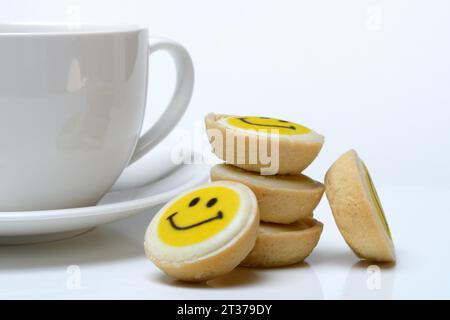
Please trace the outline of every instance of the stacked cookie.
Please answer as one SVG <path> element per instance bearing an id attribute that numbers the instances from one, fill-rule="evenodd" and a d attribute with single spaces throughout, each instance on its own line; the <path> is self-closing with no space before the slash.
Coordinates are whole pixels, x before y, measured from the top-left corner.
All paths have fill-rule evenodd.
<path id="1" fill-rule="evenodd" d="M 259 209 L 261 222 L 255 246 L 248 256 L 242 261 L 241 266 L 264 267 L 285 266 L 303 261 L 312 251 L 319 241 L 323 226 L 319 221 L 313 219 L 313 212 L 320 201 L 324 192 L 323 184 L 299 173 L 315 159 L 323 144 L 325 138 L 310 129 L 298 124 L 283 120 L 264 117 L 244 117 L 210 114 L 206 118 L 207 132 L 215 154 L 227 163 L 214 166 L 211 170 L 211 181 L 234 181 L 245 185 L 251 189 L 256 197 Z M 272 175 L 262 175 L 270 170 Z"/>

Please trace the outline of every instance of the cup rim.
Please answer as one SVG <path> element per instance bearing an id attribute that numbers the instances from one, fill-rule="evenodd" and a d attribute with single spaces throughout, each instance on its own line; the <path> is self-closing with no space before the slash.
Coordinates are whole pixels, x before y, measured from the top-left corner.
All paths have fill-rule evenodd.
<path id="1" fill-rule="evenodd" d="M 90 24 L 82 23 L 78 24 L 62 23 L 0 23 L 0 38 L 5 37 L 25 37 L 48 36 L 79 36 L 120 34 L 138 32 L 147 30 L 146 27 L 136 24 Z"/>

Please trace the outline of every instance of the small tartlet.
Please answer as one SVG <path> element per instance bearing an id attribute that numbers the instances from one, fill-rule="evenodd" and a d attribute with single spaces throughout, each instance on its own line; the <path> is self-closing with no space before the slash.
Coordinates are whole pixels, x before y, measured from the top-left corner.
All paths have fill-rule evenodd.
<path id="1" fill-rule="evenodd" d="M 195 282 L 210 280 L 230 272 L 247 256 L 254 246 L 258 232 L 259 221 L 259 213 L 256 198 L 251 190 L 247 186 L 234 182 L 223 181 L 208 183 L 183 193 L 166 204 L 153 218 L 146 232 L 144 245 L 146 254 L 151 261 L 165 273 L 179 280 Z"/>
<path id="2" fill-rule="evenodd" d="M 241 264 L 241 266 L 250 267 L 261 267 L 266 268 L 287 266 L 301 262 L 307 258 L 316 246 L 320 238 L 323 228 L 323 224 L 315 219 L 306 218 L 289 225 L 285 225 L 266 223 L 261 223 L 258 236 L 254 248 Z"/>
<path id="3" fill-rule="evenodd" d="M 263 176 L 253 172 L 249 172 L 235 166 L 224 164 L 215 165 L 211 170 L 211 181 L 218 181 L 222 180 L 239 182 L 248 186 L 254 193 L 258 201 L 261 221 L 274 223 L 289 224 L 304 218 L 312 217 L 313 211 L 319 203 L 323 195 L 325 189 L 323 184 L 304 175 L 287 175 Z"/>
<path id="4" fill-rule="evenodd" d="M 354 150 L 350 150 L 341 156 L 331 167 L 326 174 L 325 179 L 325 184 L 326 194 L 336 223 L 343 237 L 349 246 L 359 258 L 371 261 L 380 262 L 393 262 L 396 260 L 394 244 L 392 238 L 391 232 L 388 225 L 385 214 L 368 170 L 365 164 Z"/>
<path id="5" fill-rule="evenodd" d="M 312 163 L 319 153 L 324 143 L 324 137 L 310 129 L 295 123 L 277 119 L 262 117 L 247 117 L 209 113 L 205 118 L 206 131 L 214 153 L 218 157 L 228 163 L 249 171 L 258 172 L 265 175 L 286 174 L 299 174 Z M 294 128 L 289 133 L 287 128 Z M 260 146 L 266 146 L 267 150 Z"/>

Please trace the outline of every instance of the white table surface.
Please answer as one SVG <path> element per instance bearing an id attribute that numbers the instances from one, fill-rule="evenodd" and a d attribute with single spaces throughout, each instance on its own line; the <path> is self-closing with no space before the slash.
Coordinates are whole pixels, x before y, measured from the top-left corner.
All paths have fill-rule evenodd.
<path id="1" fill-rule="evenodd" d="M 450 298 L 450 272 L 448 268 L 450 261 L 449 203 L 450 189 L 434 189 L 388 186 L 379 189 L 392 230 L 398 254 L 398 263 L 392 267 L 382 267 L 379 275 L 370 273 L 365 263 L 358 261 L 340 236 L 335 225 L 325 197 L 316 211 L 316 218 L 324 222 L 325 228 L 317 248 L 305 263 L 291 267 L 265 270 L 240 268 L 225 276 L 205 284 L 185 284 L 168 278 L 147 260 L 143 252 L 143 237 L 144 231 L 157 208 L 129 219 L 101 227 L 77 238 L 50 243 L 22 246 L 0 247 L 0 299 L 84 299 L 234 299 L 311 299 L 374 298 Z"/>

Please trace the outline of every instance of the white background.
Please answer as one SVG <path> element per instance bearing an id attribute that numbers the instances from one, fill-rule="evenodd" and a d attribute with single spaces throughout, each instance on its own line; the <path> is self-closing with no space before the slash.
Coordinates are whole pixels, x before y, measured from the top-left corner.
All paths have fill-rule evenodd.
<path id="1" fill-rule="evenodd" d="M 112 23 L 136 23 L 149 27 L 151 35 L 168 37 L 178 41 L 188 48 L 194 60 L 196 71 L 196 86 L 190 109 L 180 126 L 193 129 L 192 120 L 201 118 L 208 112 L 274 116 L 305 124 L 326 136 L 326 144 L 320 156 L 307 172 L 320 179 L 328 167 L 340 154 L 350 148 L 355 148 L 367 163 L 377 183 L 388 184 L 417 184 L 429 186 L 450 186 L 450 132 L 448 126 L 450 117 L 450 2 L 445 0 L 416 1 L 412 0 L 381 1 L 377 0 L 262 1 L 148 0 L 0 0 L 0 22 L 72 22 L 79 19 L 83 23 L 105 24 Z M 147 116 L 153 120 L 166 103 L 171 93 L 174 74 L 170 60 L 162 54 L 151 60 L 150 111 Z"/>
<path id="2" fill-rule="evenodd" d="M 179 127 L 192 130 L 207 112 L 273 116 L 304 124 L 325 135 L 326 143 L 319 157 L 305 173 L 321 181 L 326 170 L 337 157 L 349 148 L 355 148 L 370 168 L 391 223 L 399 255 L 399 264 L 387 273 L 387 289 L 371 296 L 364 291 L 365 269 L 352 264 L 357 262 L 337 232 L 325 200 L 316 212 L 326 227 L 321 243 L 301 273 L 308 284 L 299 284 L 318 291 L 305 296 L 290 279 L 296 269 L 262 272 L 238 271 L 232 286 L 211 285 L 224 291 L 211 291 L 170 283 L 154 268 L 149 276 L 144 266 L 151 268 L 141 252 L 143 228 L 152 214 L 103 228 L 79 239 L 33 247 L 9 248 L 0 250 L 4 274 L 0 273 L 0 279 L 13 290 L 0 292 L 0 297 L 45 297 L 127 297 L 150 298 L 191 297 L 284 298 L 407 297 L 450 297 L 447 266 L 450 259 L 448 245 L 450 178 L 450 130 L 450 1 L 416 1 L 410 0 L 296 1 L 126 0 L 65 0 L 0 0 L 0 22 L 63 22 L 79 18 L 84 24 L 137 23 L 149 27 L 151 35 L 168 37 L 181 42 L 192 55 L 196 70 L 195 92 L 189 110 Z M 170 60 L 164 54 L 152 58 L 150 82 L 150 107 L 145 124 L 150 124 L 168 101 L 173 86 L 174 74 Z M 86 270 L 84 280 L 88 290 L 81 294 L 64 291 L 66 265 L 80 263 Z M 99 252 L 85 255 L 86 245 Z M 113 277 L 120 288 L 116 290 L 108 277 Z M 130 278 L 123 274 L 117 279 L 120 270 L 127 270 Z M 395 275 L 395 285 L 390 282 Z"/>

